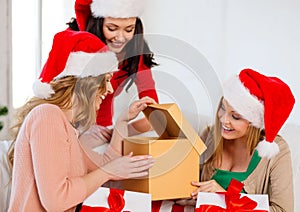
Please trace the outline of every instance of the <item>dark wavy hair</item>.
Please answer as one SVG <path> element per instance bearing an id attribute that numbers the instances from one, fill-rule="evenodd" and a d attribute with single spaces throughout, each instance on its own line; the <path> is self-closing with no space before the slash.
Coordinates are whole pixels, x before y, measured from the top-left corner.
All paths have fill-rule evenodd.
<path id="1" fill-rule="evenodd" d="M 143 26 L 141 19 L 137 16 L 135 29 L 134 33 L 134 37 L 128 42 L 124 49 L 125 53 L 124 60 L 119 63 L 122 65 L 122 70 L 126 71 L 128 77 L 125 83 L 129 83 L 126 88 L 126 92 L 131 87 L 135 79 L 137 71 L 139 66 L 140 56 L 144 57 L 143 58 L 143 62 L 148 68 L 152 68 L 154 66 L 158 65 L 154 60 L 154 56 L 153 52 L 151 52 L 149 47 L 147 43 L 144 38 L 143 33 L 144 33 Z M 106 44 L 106 40 L 103 32 L 103 27 L 104 17 L 96 18 L 90 15 L 87 25 L 86 31 L 90 32 L 98 37 Z M 73 17 L 68 24 L 71 30 L 78 30 L 77 20 Z M 119 77 L 124 77 L 124 75 Z"/>

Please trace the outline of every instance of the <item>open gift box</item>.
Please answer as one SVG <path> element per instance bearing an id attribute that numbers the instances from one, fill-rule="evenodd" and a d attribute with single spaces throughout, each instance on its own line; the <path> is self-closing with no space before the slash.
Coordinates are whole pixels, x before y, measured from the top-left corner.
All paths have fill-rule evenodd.
<path id="1" fill-rule="evenodd" d="M 188 198 L 195 188 L 191 185 L 191 181 L 199 181 L 199 157 L 206 148 L 206 147 L 196 132 L 186 118 L 185 118 L 176 104 L 154 104 L 148 106 L 143 112 L 149 121 L 159 137 L 133 137 L 125 138 L 123 142 L 123 155 L 127 155 L 132 151 L 134 155 L 147 154 L 152 155 L 155 160 L 154 166 L 149 171 L 149 177 L 142 179 L 133 179 L 125 180 L 123 184 L 125 190 L 149 193 L 152 194 L 152 200 L 157 200 L 183 198 Z"/>
<path id="2" fill-rule="evenodd" d="M 251 212 L 249 211 L 258 212 L 269 212 L 269 206 L 268 195 L 262 194 L 248 194 L 238 193 L 243 189 L 243 184 L 237 180 L 233 179 L 230 184 L 226 192 L 213 193 L 203 192 L 199 192 L 197 198 L 196 208 L 195 212 L 224 212 L 228 211 L 233 212 Z"/>
<path id="3" fill-rule="evenodd" d="M 118 211 L 142 212 L 140 211 L 147 212 L 151 212 L 151 195 L 149 194 L 134 192 L 115 189 L 110 188 L 100 187 L 84 201 L 82 207 L 80 211 L 82 212 L 103 211 Z"/>

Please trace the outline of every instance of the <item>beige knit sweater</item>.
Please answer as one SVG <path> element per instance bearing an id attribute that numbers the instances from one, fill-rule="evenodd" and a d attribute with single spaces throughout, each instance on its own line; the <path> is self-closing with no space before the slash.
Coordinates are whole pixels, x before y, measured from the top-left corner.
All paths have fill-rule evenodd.
<path id="1" fill-rule="evenodd" d="M 280 151 L 276 156 L 269 160 L 263 157 L 255 169 L 243 183 L 246 193 L 251 194 L 268 194 L 269 198 L 270 212 L 283 211 L 290 212 L 294 212 L 293 180 L 292 167 L 290 151 L 288 145 L 285 140 L 281 137 L 277 136 L 275 140 L 279 147 Z M 205 130 L 201 135 L 202 138 L 208 147 L 207 151 L 202 155 L 202 159 L 208 159 L 213 149 L 213 130 L 209 131 Z M 212 166 L 207 164 L 201 168 L 201 181 L 210 180 L 214 173 Z"/>

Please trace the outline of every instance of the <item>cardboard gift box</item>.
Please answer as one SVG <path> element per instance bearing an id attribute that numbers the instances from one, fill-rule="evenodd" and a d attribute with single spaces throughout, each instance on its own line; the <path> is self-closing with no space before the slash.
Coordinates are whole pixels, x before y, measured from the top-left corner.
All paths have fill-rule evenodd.
<path id="1" fill-rule="evenodd" d="M 191 186 L 191 181 L 199 181 L 199 157 L 206 148 L 206 147 L 194 129 L 184 116 L 176 104 L 154 104 L 148 106 L 143 112 L 149 121 L 159 137 L 130 137 L 123 140 L 123 154 L 126 155 L 131 152 L 135 155 L 148 154 L 153 156 L 155 160 L 154 166 L 149 171 L 149 177 L 142 179 L 133 179 L 125 180 L 123 185 L 125 190 L 149 193 L 152 193 L 152 200 L 157 200 L 183 198 L 190 197 L 191 192 L 194 191 L 195 187 Z"/>
<path id="2" fill-rule="evenodd" d="M 82 212 L 103 211 L 119 211 L 142 212 L 140 211 L 147 212 L 151 212 L 151 195 L 149 194 L 134 192 L 115 189 L 110 188 L 100 187 L 84 201 L 82 207 L 80 211 Z"/>
<path id="3" fill-rule="evenodd" d="M 239 212 L 241 211 L 246 212 L 250 211 L 257 212 L 269 212 L 269 206 L 268 195 L 260 194 L 248 194 L 238 193 L 243 189 L 243 184 L 233 179 L 230 184 L 226 192 L 213 193 L 203 192 L 199 192 L 197 198 L 196 208 L 195 212 L 222 212 L 229 211 L 233 212 L 235 211 Z"/>

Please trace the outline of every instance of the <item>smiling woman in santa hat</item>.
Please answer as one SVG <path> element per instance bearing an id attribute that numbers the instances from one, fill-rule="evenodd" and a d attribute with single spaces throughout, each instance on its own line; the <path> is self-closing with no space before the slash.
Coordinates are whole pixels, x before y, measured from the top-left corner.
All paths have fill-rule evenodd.
<path id="1" fill-rule="evenodd" d="M 136 86 L 139 98 L 146 96 L 153 98 L 158 103 L 158 99 L 155 87 L 155 83 L 152 76 L 151 67 L 157 65 L 154 61 L 153 55 L 144 39 L 142 22 L 139 17 L 143 11 L 145 0 L 75 0 L 75 10 L 78 26 L 73 22 L 68 25 L 75 30 L 87 31 L 92 33 L 99 37 L 109 48 L 112 51 L 116 54 L 119 61 L 119 71 L 115 73 L 111 81 L 113 87 L 116 92 L 112 95 L 108 95 L 102 104 L 97 117 L 97 130 L 99 139 L 105 142 L 110 140 L 112 131 L 105 127 L 113 124 L 112 120 L 114 112 L 114 98 L 122 92 L 125 86 L 127 91 L 134 82 Z M 144 118 L 130 123 L 128 132 L 132 135 L 149 131 L 151 127 L 148 121 Z"/>
<path id="2" fill-rule="evenodd" d="M 288 85 L 276 77 L 266 76 L 251 69 L 244 69 L 239 74 L 227 80 L 223 85 L 224 96 L 222 97 L 217 110 L 215 125 L 211 128 L 207 128 L 201 133 L 201 137 L 209 149 L 202 155 L 202 159 L 207 158 L 208 160 L 202 162 L 201 177 L 200 182 L 191 183 L 199 189 L 192 193 L 192 197 L 196 200 L 198 192 L 216 192 L 225 191 L 233 178 L 244 183 L 243 192 L 250 194 L 268 194 L 269 200 L 270 211 L 293 211 L 293 180 L 290 151 L 288 145 L 284 139 L 277 135 L 282 126 L 289 116 L 295 103 L 295 99 Z M 182 200 L 177 202 L 183 204 L 193 203 L 193 201 Z"/>
<path id="3" fill-rule="evenodd" d="M 55 35 L 51 52 L 40 76 L 34 86 L 34 97 L 27 102 L 20 110 L 15 128 L 16 133 L 8 155 L 13 168 L 12 173 L 12 184 L 9 211 L 75 211 L 76 206 L 83 201 L 100 186 L 107 181 L 139 177 L 147 175 L 148 170 L 153 164 L 153 160 L 149 155 L 137 156 L 128 155 L 121 157 L 121 145 L 123 138 L 126 134 L 127 122 L 136 117 L 147 105 L 155 102 L 150 98 L 146 97 L 132 103 L 128 110 L 121 115 L 116 124 L 119 128 L 115 130 L 110 144 L 102 156 L 99 167 L 91 161 L 90 157 L 80 145 L 78 136 L 96 122 L 96 112 L 107 95 L 114 92 L 110 82 L 112 75 L 110 71 L 116 67 L 117 60 L 114 54 L 110 52 L 100 39 L 91 33 L 66 30 Z"/>

